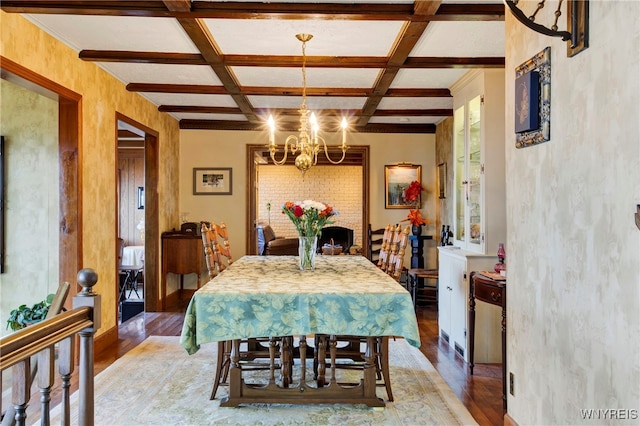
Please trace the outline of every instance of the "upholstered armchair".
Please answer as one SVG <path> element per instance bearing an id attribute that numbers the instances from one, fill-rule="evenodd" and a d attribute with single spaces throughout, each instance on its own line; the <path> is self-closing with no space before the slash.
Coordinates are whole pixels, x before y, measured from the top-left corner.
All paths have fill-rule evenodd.
<path id="1" fill-rule="evenodd" d="M 264 248 L 261 254 L 268 255 L 298 255 L 298 238 L 296 237 L 287 238 L 281 237 L 277 237 L 270 225 L 266 225 L 261 228 L 264 241 Z M 260 239 L 260 227 L 257 232 Z"/>

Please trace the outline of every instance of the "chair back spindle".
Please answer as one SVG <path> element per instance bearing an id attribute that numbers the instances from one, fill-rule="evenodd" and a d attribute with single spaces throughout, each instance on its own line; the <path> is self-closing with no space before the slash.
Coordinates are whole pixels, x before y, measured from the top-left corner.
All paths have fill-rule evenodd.
<path id="1" fill-rule="evenodd" d="M 220 272 L 217 268 L 214 254 L 213 249 L 213 242 L 215 239 L 215 234 L 213 230 L 203 221 L 201 228 L 201 234 L 203 245 L 204 250 L 204 254 L 209 275 L 209 279 L 212 279 Z"/>
<path id="2" fill-rule="evenodd" d="M 389 264 L 386 272 L 394 279 L 399 282 L 404 267 L 403 266 L 406 249 L 408 244 L 410 227 L 406 226 L 403 231 L 399 225 L 396 229 L 395 240 L 392 250 L 393 251 L 390 257 Z"/>
<path id="3" fill-rule="evenodd" d="M 392 225 L 388 224 L 385 228 L 382 240 L 382 244 L 380 250 L 379 257 L 377 265 L 381 270 L 386 271 L 389 259 L 389 254 L 391 246 L 393 240 L 393 236 L 395 229 Z"/>

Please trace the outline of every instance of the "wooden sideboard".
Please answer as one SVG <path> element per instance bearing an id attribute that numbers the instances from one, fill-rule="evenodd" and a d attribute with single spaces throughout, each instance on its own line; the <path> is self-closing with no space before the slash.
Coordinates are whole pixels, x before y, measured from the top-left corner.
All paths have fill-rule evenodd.
<path id="1" fill-rule="evenodd" d="M 197 275 L 197 288 L 200 288 L 200 277 L 203 271 L 206 267 L 201 236 L 193 233 L 171 232 L 166 232 L 162 234 L 162 275 L 161 304 L 162 310 L 165 310 L 167 297 L 167 286 L 166 279 L 168 273 L 180 275 L 180 283 L 179 296 L 181 299 L 184 288 L 184 275 L 193 273 Z"/>
<path id="2" fill-rule="evenodd" d="M 474 361 L 475 329 L 475 321 L 476 299 L 502 308 L 501 322 L 502 376 L 503 392 L 502 396 L 503 402 L 503 408 L 506 412 L 507 408 L 506 381 L 506 328 L 507 324 L 506 311 L 506 279 L 501 278 L 495 279 L 475 271 L 471 273 L 470 282 L 469 305 L 469 320 L 470 348 L 469 361 L 470 375 L 473 375 Z"/>

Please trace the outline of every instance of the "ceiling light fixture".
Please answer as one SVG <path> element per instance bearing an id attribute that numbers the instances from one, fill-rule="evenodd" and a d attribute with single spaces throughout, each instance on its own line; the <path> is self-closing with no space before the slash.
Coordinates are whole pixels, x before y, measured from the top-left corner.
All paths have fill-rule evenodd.
<path id="1" fill-rule="evenodd" d="M 329 155 L 329 150 L 325 139 L 319 135 L 319 125 L 316 116 L 308 110 L 306 103 L 306 43 L 313 38 L 312 34 L 297 34 L 296 38 L 302 42 L 302 55 L 303 59 L 302 70 L 303 91 L 302 92 L 302 102 L 299 110 L 300 118 L 300 126 L 298 135 L 289 135 L 284 142 L 283 151 L 283 158 L 277 161 L 275 157 L 278 148 L 275 142 L 275 120 L 271 114 L 268 119 L 269 131 L 269 145 L 270 156 L 274 164 L 279 165 L 285 164 L 290 149 L 292 156 L 299 152 L 295 160 L 295 165 L 298 169 L 303 174 L 313 166 L 317 164 L 318 156 L 322 144 L 326 158 L 331 164 L 340 164 L 345 158 L 346 152 L 349 147 L 346 144 L 346 133 L 348 125 L 346 118 L 342 118 L 342 142 L 339 147 L 342 153 L 341 158 L 336 161 L 332 160 Z"/>

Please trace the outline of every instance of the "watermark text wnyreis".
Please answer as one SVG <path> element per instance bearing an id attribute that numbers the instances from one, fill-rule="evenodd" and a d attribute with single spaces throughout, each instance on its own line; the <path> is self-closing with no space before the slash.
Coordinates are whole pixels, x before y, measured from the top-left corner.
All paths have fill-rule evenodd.
<path id="1" fill-rule="evenodd" d="M 637 420 L 639 417 L 639 413 L 638 409 L 581 409 L 581 415 L 583 420 Z"/>

